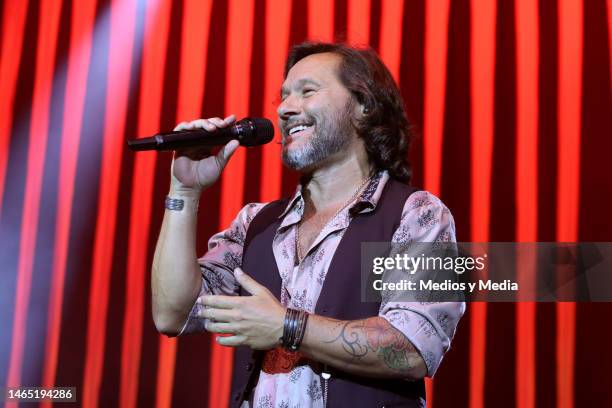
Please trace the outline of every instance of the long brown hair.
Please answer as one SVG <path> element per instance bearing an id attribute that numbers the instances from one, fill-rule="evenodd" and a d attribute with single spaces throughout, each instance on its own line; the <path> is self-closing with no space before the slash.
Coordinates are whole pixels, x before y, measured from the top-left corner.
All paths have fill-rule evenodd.
<path id="1" fill-rule="evenodd" d="M 338 75 L 341 82 L 365 108 L 363 119 L 355 123 L 357 133 L 363 140 L 369 159 L 377 170 L 387 170 L 390 176 L 400 181 L 409 182 L 412 174 L 407 155 L 413 136 L 399 89 L 388 69 L 372 49 L 357 49 L 344 44 L 335 43 L 305 42 L 292 47 L 286 61 L 284 74 L 285 78 L 290 70 L 298 61 L 310 55 L 328 52 L 338 54 L 341 58 Z"/>

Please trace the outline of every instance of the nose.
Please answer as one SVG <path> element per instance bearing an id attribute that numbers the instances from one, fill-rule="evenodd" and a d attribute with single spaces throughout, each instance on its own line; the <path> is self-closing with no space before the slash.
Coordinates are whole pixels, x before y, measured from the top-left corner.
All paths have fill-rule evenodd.
<path id="1" fill-rule="evenodd" d="M 286 121 L 291 117 L 295 115 L 299 115 L 301 111 L 301 106 L 297 98 L 290 94 L 282 100 L 277 109 L 277 113 L 280 119 Z"/>

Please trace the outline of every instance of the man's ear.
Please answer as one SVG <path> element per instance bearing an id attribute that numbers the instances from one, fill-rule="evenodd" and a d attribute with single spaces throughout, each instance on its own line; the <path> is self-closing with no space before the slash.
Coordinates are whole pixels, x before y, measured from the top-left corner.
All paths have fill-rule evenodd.
<path id="1" fill-rule="evenodd" d="M 355 107 L 355 113 L 356 117 L 360 120 L 367 116 L 370 112 L 369 108 L 363 103 L 357 103 Z"/>

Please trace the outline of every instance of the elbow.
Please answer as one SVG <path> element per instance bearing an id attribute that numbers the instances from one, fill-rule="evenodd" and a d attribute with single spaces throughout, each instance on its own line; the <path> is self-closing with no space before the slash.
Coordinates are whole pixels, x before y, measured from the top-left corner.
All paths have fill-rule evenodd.
<path id="1" fill-rule="evenodd" d="M 168 337 L 175 337 L 179 335 L 181 331 L 182 326 L 180 326 L 170 319 L 155 313 L 153 315 L 154 324 L 156 329 L 159 333 Z"/>
<path id="2" fill-rule="evenodd" d="M 416 381 L 423 380 L 427 377 L 428 371 L 427 367 L 425 363 L 422 358 L 419 357 L 419 359 L 420 363 L 416 365 L 414 369 L 411 374 L 410 379 L 412 381 Z"/>
<path id="3" fill-rule="evenodd" d="M 415 362 L 415 366 L 413 371 L 412 372 L 412 376 L 414 381 L 423 380 L 428 374 L 428 368 L 424 360 L 421 356 L 421 355 L 417 353 L 417 354 L 414 358 Z"/>
<path id="4" fill-rule="evenodd" d="M 403 370 L 400 374 L 395 376 L 395 377 L 410 381 L 418 381 L 422 380 L 426 378 L 428 374 L 428 368 L 424 360 L 418 353 L 415 353 L 409 357 L 408 366 L 408 370 Z"/>
<path id="5" fill-rule="evenodd" d="M 159 333 L 169 337 L 175 337 L 179 335 L 188 317 L 188 313 L 180 311 L 170 306 L 166 303 L 158 302 L 155 301 L 155 294 L 154 292 L 152 307 L 152 318 L 156 329 Z"/>
<path id="6" fill-rule="evenodd" d="M 170 327 L 161 326 L 156 324 L 156 329 L 159 333 L 168 337 L 177 337 L 179 333 L 180 332 Z"/>

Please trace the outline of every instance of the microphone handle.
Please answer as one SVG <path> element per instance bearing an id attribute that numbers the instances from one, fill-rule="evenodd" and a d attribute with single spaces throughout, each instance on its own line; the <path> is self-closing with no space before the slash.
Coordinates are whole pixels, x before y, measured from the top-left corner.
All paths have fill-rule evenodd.
<path id="1" fill-rule="evenodd" d="M 233 139 L 239 138 L 230 127 L 225 129 L 220 129 L 214 132 L 208 132 L 203 129 L 185 130 L 174 132 L 159 133 L 152 137 L 128 140 L 128 145 L 131 150 L 140 151 L 147 150 L 168 151 L 188 148 L 193 147 L 210 147 L 221 146 Z"/>

